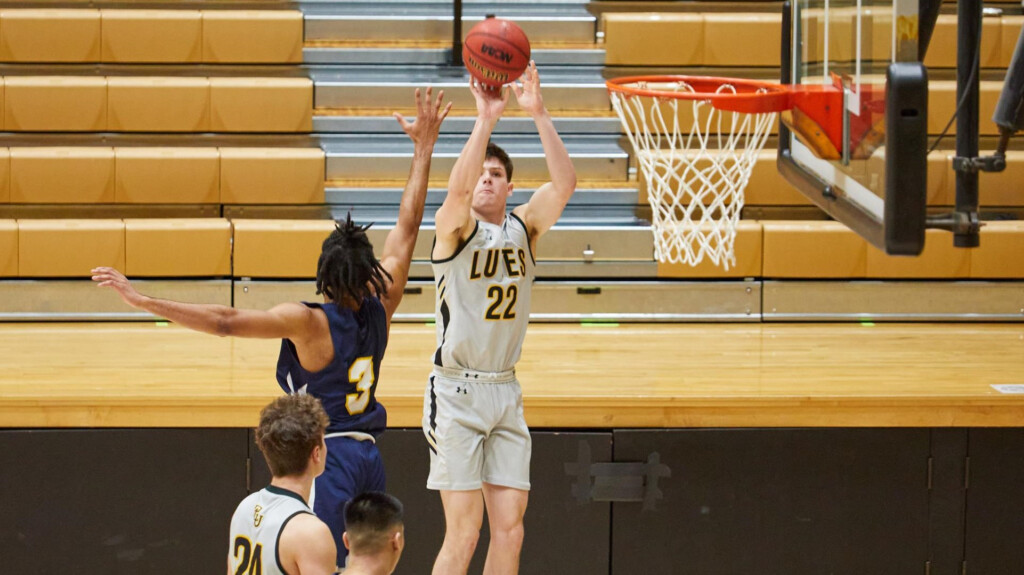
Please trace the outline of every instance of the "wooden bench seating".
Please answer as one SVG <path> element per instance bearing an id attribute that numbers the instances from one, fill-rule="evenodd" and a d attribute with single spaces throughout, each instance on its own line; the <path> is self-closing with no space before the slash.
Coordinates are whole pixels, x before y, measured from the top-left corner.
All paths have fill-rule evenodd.
<path id="1" fill-rule="evenodd" d="M 11 76 L 4 78 L 3 129 L 14 132 L 172 132 L 201 133 L 205 132 L 306 133 L 312 131 L 313 81 L 307 78 L 272 78 L 256 77 L 236 78 L 168 77 Z"/>
<path id="2" fill-rule="evenodd" d="M 605 36 L 606 64 L 612 66 L 779 67 L 781 35 L 781 15 L 776 13 L 736 12 L 607 12 L 602 15 L 601 23 Z M 981 62 L 982 68 L 1008 68 L 1024 19 L 1021 15 L 1002 15 L 983 18 Z M 925 62 L 929 68 L 956 68 L 956 15 L 944 14 L 939 17 Z M 887 14 L 876 14 L 864 25 L 873 25 L 878 31 L 874 53 L 888 51 L 891 23 Z M 830 58 L 843 59 L 843 51 L 850 47 L 837 44 L 830 47 Z M 808 58 L 822 50 L 821 46 L 811 45 Z M 823 34 L 813 38 L 823 42 Z"/>
<path id="3" fill-rule="evenodd" d="M 988 222 L 982 230 L 982 247 L 972 250 L 952 248 L 951 235 L 938 230 L 929 230 L 924 254 L 917 258 L 889 256 L 869 245 L 853 232 L 836 222 L 822 221 L 797 222 L 741 221 L 736 240 L 737 264 L 727 272 L 706 262 L 696 267 L 681 265 L 658 265 L 658 278 L 742 278 L 746 277 L 824 279 L 999 279 L 1024 278 L 1024 260 L 1018 256 L 1024 252 L 1024 222 L 1013 221 Z M 234 277 L 313 278 L 322 242 L 332 228 L 331 221 L 271 220 L 234 220 Z M 429 242 L 423 241 L 413 257 L 420 260 L 429 259 Z M 432 231 L 424 229 L 420 234 L 428 239 Z M 379 249 L 382 245 L 381 238 L 374 238 Z"/>
<path id="4" fill-rule="evenodd" d="M 231 223 L 220 218 L 200 219 L 116 219 L 0 220 L 0 275 L 7 277 L 40 278 L 87 277 L 94 266 L 112 266 L 134 277 L 196 277 L 229 276 L 231 272 Z"/>
<path id="5" fill-rule="evenodd" d="M 0 203 L 23 204 L 280 204 L 289 205 L 320 204 L 324 202 L 325 154 L 320 148 L 138 147 L 16 147 L 0 149 Z"/>
<path id="6" fill-rule="evenodd" d="M 0 147 L 0 204 L 253 204 L 298 205 L 321 204 L 325 202 L 325 155 L 321 148 L 147 147 Z M 811 202 L 788 183 L 777 170 L 775 149 L 760 151 L 745 191 L 745 205 L 749 207 L 810 206 Z M 1008 151 L 1005 172 L 980 174 L 980 197 L 983 208 L 1024 207 L 1020 184 L 1024 176 L 1024 151 Z M 928 157 L 928 206 L 952 206 L 955 202 L 955 180 L 951 151 L 936 151 Z M 648 181 L 641 177 L 637 202 L 644 204 L 648 201 Z M 442 173 L 445 159 L 439 159 L 433 169 Z"/>
<path id="7" fill-rule="evenodd" d="M 101 63 L 281 64 L 302 62 L 303 32 L 303 14 L 296 10 L 177 10 L 145 9 L 37 8 L 0 10 L 0 62 L 25 63 Z"/>

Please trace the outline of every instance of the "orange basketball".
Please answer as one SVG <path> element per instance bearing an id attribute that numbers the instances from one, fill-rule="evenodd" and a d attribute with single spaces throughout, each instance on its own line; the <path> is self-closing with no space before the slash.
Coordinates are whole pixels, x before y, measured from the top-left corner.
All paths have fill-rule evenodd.
<path id="1" fill-rule="evenodd" d="M 521 28 L 511 21 L 489 16 L 470 30 L 465 39 L 463 47 L 463 60 L 471 75 L 484 85 L 495 88 L 514 81 L 520 77 L 530 62 L 530 46 L 528 38 Z"/>

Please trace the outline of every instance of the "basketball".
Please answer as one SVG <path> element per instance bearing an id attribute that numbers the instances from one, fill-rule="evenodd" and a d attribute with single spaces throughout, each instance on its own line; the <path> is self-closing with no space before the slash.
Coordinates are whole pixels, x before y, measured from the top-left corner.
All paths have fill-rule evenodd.
<path id="1" fill-rule="evenodd" d="M 529 41 L 523 30 L 514 22 L 490 16 L 470 29 L 465 39 L 463 47 L 463 60 L 471 75 L 484 85 L 494 88 L 498 88 L 519 78 L 529 64 L 531 51 Z"/>

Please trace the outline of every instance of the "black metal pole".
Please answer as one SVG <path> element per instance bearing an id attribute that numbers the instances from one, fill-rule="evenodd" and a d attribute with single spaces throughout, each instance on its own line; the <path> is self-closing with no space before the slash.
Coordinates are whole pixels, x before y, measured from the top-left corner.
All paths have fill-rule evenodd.
<path id="1" fill-rule="evenodd" d="M 792 81 L 792 36 L 793 32 L 792 11 L 792 6 L 790 0 L 783 1 L 782 12 L 782 23 L 780 83 L 789 85 Z M 784 126 L 780 122 L 780 128 Z"/>
<path id="2" fill-rule="evenodd" d="M 963 104 L 956 115 L 956 157 L 973 160 L 979 156 L 979 115 L 980 85 L 978 69 L 979 63 L 978 45 L 981 32 L 982 0 L 958 0 L 957 77 L 957 103 L 963 99 Z M 979 202 L 979 175 L 977 170 L 957 170 L 956 175 L 956 193 L 955 210 L 960 217 L 965 217 L 970 221 L 976 221 Z M 968 225 L 954 232 L 954 247 L 977 247 L 979 243 L 978 225 Z"/>
<path id="3" fill-rule="evenodd" d="M 782 8 L 782 22 L 780 72 L 780 83 L 786 85 L 792 84 L 793 80 L 792 64 L 793 60 L 792 48 L 793 22 L 793 10 L 791 0 L 784 0 Z M 789 152 L 791 132 L 781 119 L 778 123 L 779 135 L 779 142 L 777 148 L 778 153 Z"/>
<path id="4" fill-rule="evenodd" d="M 941 8 L 942 0 L 919 0 L 919 33 L 918 56 L 919 61 L 924 61 L 930 41 L 934 31 Z"/>
<path id="5" fill-rule="evenodd" d="M 451 64 L 454 66 L 464 66 L 462 54 L 462 0 L 453 0 L 453 28 Z"/>

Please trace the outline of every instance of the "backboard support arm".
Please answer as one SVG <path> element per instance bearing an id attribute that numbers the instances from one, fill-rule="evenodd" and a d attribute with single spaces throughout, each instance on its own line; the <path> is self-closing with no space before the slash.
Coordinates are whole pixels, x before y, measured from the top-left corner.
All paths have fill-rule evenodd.
<path id="1" fill-rule="evenodd" d="M 964 103 L 957 113 L 956 154 L 959 158 L 977 158 L 979 154 L 980 74 L 971 72 L 978 70 L 980 55 L 976 48 L 979 44 L 983 10 L 982 0 L 958 0 L 957 81 L 957 102 L 963 99 Z M 964 224 L 953 229 L 955 247 L 978 247 L 980 243 L 978 218 L 979 198 L 979 175 L 977 170 L 960 170 L 956 173 L 955 210 L 959 215 L 953 219 Z"/>

